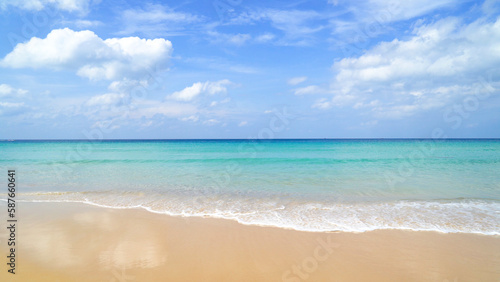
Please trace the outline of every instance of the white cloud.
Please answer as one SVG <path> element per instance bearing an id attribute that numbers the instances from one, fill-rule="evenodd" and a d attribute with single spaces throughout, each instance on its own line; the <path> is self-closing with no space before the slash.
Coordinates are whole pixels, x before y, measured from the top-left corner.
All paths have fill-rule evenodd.
<path id="1" fill-rule="evenodd" d="M 124 34 L 128 34 L 138 32 L 149 34 L 167 33 L 171 35 L 179 35 L 184 33 L 185 25 L 200 22 L 202 17 L 188 13 L 176 11 L 165 5 L 153 4 L 147 4 L 145 8 L 129 9 L 123 11 L 121 16 L 123 21 L 124 29 L 119 33 Z"/>
<path id="2" fill-rule="evenodd" d="M 324 18 L 325 16 L 315 11 L 297 10 L 287 10 L 265 9 L 263 10 L 242 13 L 238 17 L 231 20 L 231 23 L 236 24 L 246 24 L 259 21 L 269 21 L 273 27 L 284 32 L 291 37 L 298 37 L 302 35 L 314 33 L 324 28 L 321 26 L 312 27 L 311 21 Z"/>
<path id="3" fill-rule="evenodd" d="M 197 82 L 192 85 L 187 87 L 180 91 L 175 92 L 168 96 L 167 98 L 179 101 L 191 101 L 197 97 L 202 94 L 206 94 L 213 95 L 219 93 L 227 93 L 227 88 L 226 86 L 231 84 L 230 80 L 224 79 L 226 80 L 222 80 L 214 82 L 207 81 L 205 82 Z"/>
<path id="4" fill-rule="evenodd" d="M 302 76 L 300 77 L 294 77 L 290 79 L 289 79 L 287 83 L 290 85 L 296 85 L 301 83 L 307 80 L 307 77 L 306 76 Z"/>
<path id="5" fill-rule="evenodd" d="M 6 9 L 10 6 L 16 7 L 21 9 L 39 11 L 49 6 L 53 6 L 58 9 L 71 12 L 83 12 L 87 10 L 91 1 L 92 0 L 2 0 L 0 3 L 0 9 Z"/>
<path id="6" fill-rule="evenodd" d="M 374 126 L 378 124 L 378 120 L 373 120 L 365 122 L 364 122 L 359 125 L 363 126 L 370 127 Z"/>
<path id="7" fill-rule="evenodd" d="M 326 98 L 322 98 L 318 100 L 312 105 L 312 108 L 324 109 L 328 109 L 332 107 L 333 105 L 333 103 L 327 99 Z"/>
<path id="8" fill-rule="evenodd" d="M 0 97 L 21 97 L 28 93 L 28 91 L 23 89 L 16 89 L 11 86 L 7 84 L 0 84 Z"/>
<path id="9" fill-rule="evenodd" d="M 247 121 L 243 121 L 239 123 L 238 126 L 241 127 L 246 125 L 249 123 Z"/>
<path id="10" fill-rule="evenodd" d="M 66 28 L 53 30 L 44 39 L 33 37 L 28 42 L 19 44 L 0 62 L 1 66 L 16 68 L 46 68 L 58 70 L 65 69 L 76 71 L 77 75 L 94 80 L 107 79 L 113 80 L 127 78 L 135 78 L 142 77 L 155 68 L 164 68 L 172 52 L 172 45 L 170 41 L 163 39 L 141 39 L 137 37 L 112 38 L 104 40 L 91 31 L 87 30 L 81 31 L 76 31 Z"/>
<path id="11" fill-rule="evenodd" d="M 227 43 L 238 46 L 241 46 L 250 40 L 251 40 L 251 36 L 248 34 L 240 34 L 242 33 L 234 34 L 230 34 L 222 33 L 212 30 L 211 30 L 207 32 L 207 36 L 208 34 L 210 38 L 209 40 L 214 43 Z"/>
<path id="12" fill-rule="evenodd" d="M 255 41 L 261 43 L 269 42 L 269 41 L 273 40 L 276 36 L 274 34 L 270 33 L 266 33 L 261 35 L 260 35 L 255 38 Z"/>
<path id="13" fill-rule="evenodd" d="M 302 95 L 317 94 L 324 93 L 327 91 L 315 85 L 311 85 L 309 86 L 308 86 L 300 88 L 294 90 L 294 94 L 299 96 Z"/>
<path id="14" fill-rule="evenodd" d="M 0 103 L 0 116 L 11 116 L 16 115 L 21 113 L 27 109 L 26 105 L 23 103 L 22 103 L 1 102 Z"/>
<path id="15" fill-rule="evenodd" d="M 481 5 L 482 12 L 486 14 L 491 15 L 497 14 L 500 9 L 500 1 L 496 0 L 485 0 L 483 3 L 482 7 Z"/>
<path id="16" fill-rule="evenodd" d="M 108 93 L 106 94 L 94 96 L 89 99 L 86 104 L 89 106 L 93 106 L 100 105 L 104 106 L 111 105 L 116 105 L 120 104 L 125 97 L 125 95 L 124 94 L 112 93 Z"/>
<path id="17" fill-rule="evenodd" d="M 190 115 L 192 116 L 181 118 L 179 119 L 182 121 L 190 121 L 195 122 L 199 120 L 199 117 L 194 115 Z"/>
<path id="18" fill-rule="evenodd" d="M 412 37 L 405 40 L 394 39 L 390 42 L 382 42 L 361 56 L 346 58 L 334 63 L 333 69 L 336 73 L 331 89 L 335 96 L 330 100 L 317 102 L 315 107 L 326 108 L 334 106 L 357 105 L 361 102 L 369 105 L 370 100 L 377 99 L 380 103 L 372 106 L 374 113 L 380 116 L 395 118 L 412 115 L 421 111 L 444 106 L 451 101 L 474 92 L 473 85 L 479 83 L 479 77 L 486 76 L 492 71 L 497 70 L 500 65 L 500 19 L 494 22 L 487 22 L 481 19 L 469 24 L 464 24 L 456 18 L 447 18 L 437 22 L 415 27 Z"/>
<path id="19" fill-rule="evenodd" d="M 204 121 L 203 120 L 203 124 L 210 126 L 212 126 L 221 122 L 215 119 L 209 119 Z"/>
<path id="20" fill-rule="evenodd" d="M 62 22 L 65 24 L 72 24 L 79 28 L 86 28 L 99 26 L 103 24 L 101 21 L 93 20 L 95 21 L 89 20 L 73 20 L 75 21 Z"/>
<path id="21" fill-rule="evenodd" d="M 105 94 L 92 97 L 85 103 L 81 113 L 85 115 L 90 119 L 97 120 L 103 122 L 111 122 L 116 125 L 122 125 L 137 120 L 168 117 L 169 118 L 178 118 L 184 121 L 184 117 L 188 116 L 187 120 L 195 121 L 195 114 L 199 111 L 195 105 L 184 103 L 180 103 L 173 101 L 165 101 L 149 100 L 145 99 L 135 100 L 126 94 L 110 93 Z"/>
<path id="22" fill-rule="evenodd" d="M 410 19 L 419 16 L 426 14 L 437 9 L 458 4 L 457 2 L 463 2 L 465 1 L 447 0 L 413 0 L 399 1 L 393 0 L 389 1 L 385 0 L 370 0 L 365 7 L 364 13 L 372 15 L 381 15 L 377 20 L 382 21 L 394 21 Z M 386 17 L 382 17 L 385 13 Z"/>
<path id="23" fill-rule="evenodd" d="M 233 25 L 248 25 L 256 23 L 269 23 L 275 29 L 282 34 L 281 38 L 274 40 L 277 35 L 270 33 L 262 34 L 255 38 L 256 42 L 261 43 L 273 41 L 276 45 L 296 45 L 300 46 L 309 45 L 313 39 L 313 35 L 326 27 L 325 20 L 329 18 L 329 15 L 311 10 L 296 10 L 260 9 L 251 11 L 244 12 L 231 19 L 228 24 Z"/>
<path id="24" fill-rule="evenodd" d="M 356 2 L 343 0 L 341 11 L 342 16 L 330 18 L 328 26 L 331 28 L 334 37 L 330 38 L 331 42 L 344 53 L 344 57 L 349 56 L 362 54 L 369 45 L 372 40 L 378 37 L 382 34 L 392 34 L 397 33 L 397 27 L 393 23 L 425 16 L 429 15 L 437 10 L 444 8 L 450 8 L 469 0 L 461 0 L 457 1 L 453 0 L 410 0 L 406 1 L 388 0 L 372 0 Z M 415 23 L 423 20 L 422 18 Z"/>
<path id="25" fill-rule="evenodd" d="M 19 107 L 24 106 L 24 103 L 16 103 L 4 102 L 0 102 L 0 106 L 2 107 L 9 108 L 15 108 Z"/>
<path id="26" fill-rule="evenodd" d="M 204 58 L 198 57 L 184 58 L 184 62 L 193 63 L 200 67 L 207 68 L 219 71 L 223 71 L 225 72 L 229 70 L 238 73 L 253 74 L 261 72 L 261 70 L 250 66 L 238 64 L 238 62 L 232 61 L 228 61 L 226 57 L 218 57 L 212 58 L 202 57 Z"/>
<path id="27" fill-rule="evenodd" d="M 248 34 L 238 34 L 234 35 L 229 38 L 228 39 L 229 42 L 235 45 L 239 46 L 243 45 L 246 42 L 251 39 L 251 36 Z"/>
<path id="28" fill-rule="evenodd" d="M 411 19 L 420 16 L 427 14 L 438 9 L 460 4 L 459 2 L 464 2 L 468 0 L 462 0 L 458 1 L 454 0 L 408 0 L 404 1 L 392 0 L 377 0 L 359 1 L 355 2 L 344 0 L 343 3 L 348 5 L 347 12 L 354 14 L 357 22 L 365 25 L 368 23 L 377 23 L 382 24 L 388 22 L 392 22 Z M 328 1 L 336 6 L 338 5 L 338 1 L 333 2 Z M 347 25 L 354 24 L 349 22 L 343 22 Z"/>
<path id="29" fill-rule="evenodd" d="M 188 115 L 192 115 L 198 112 L 197 108 L 194 105 L 182 103 L 162 102 L 152 101 L 148 101 L 141 104 L 139 108 L 130 112 L 130 118 L 136 119 L 141 118 L 152 118 L 157 115 L 169 117 L 178 117 Z"/>

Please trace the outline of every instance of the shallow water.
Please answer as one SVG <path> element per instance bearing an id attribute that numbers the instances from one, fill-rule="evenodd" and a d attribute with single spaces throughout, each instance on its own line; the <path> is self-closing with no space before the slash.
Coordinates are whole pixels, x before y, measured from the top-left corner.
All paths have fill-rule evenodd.
<path id="1" fill-rule="evenodd" d="M 234 219 L 242 223 L 264 225 L 312 231 L 362 231 L 387 228 L 492 234 L 500 234 L 500 140 L 373 140 L 159 140 L 137 141 L 26 141 L 0 142 L 0 169 L 6 173 L 8 169 L 16 169 L 18 181 L 18 201 L 73 201 L 118 208 L 141 207 L 154 212 L 187 216 L 207 216 Z"/>

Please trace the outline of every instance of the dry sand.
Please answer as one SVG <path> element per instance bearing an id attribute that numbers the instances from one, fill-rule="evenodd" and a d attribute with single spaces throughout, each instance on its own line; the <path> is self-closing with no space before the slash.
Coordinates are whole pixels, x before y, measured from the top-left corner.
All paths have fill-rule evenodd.
<path id="1" fill-rule="evenodd" d="M 488 236 L 469 234 L 444 234 L 433 232 L 424 232 L 385 230 L 360 233 L 322 233 L 302 232 L 269 227 L 247 226 L 229 220 L 202 218 L 183 218 L 151 213 L 140 209 L 111 209 L 72 203 L 19 203 L 17 230 L 16 275 L 8 273 L 6 263 L 1 264 L 0 281 L 230 281 L 500 281 L 500 236 Z M 7 230 L 3 226 L 0 235 L 0 249 L 3 261 L 7 263 Z M 0 219 L 6 225 L 6 212 L 2 212 Z M 6 202 L 0 202 L 0 209 L 6 211 Z"/>

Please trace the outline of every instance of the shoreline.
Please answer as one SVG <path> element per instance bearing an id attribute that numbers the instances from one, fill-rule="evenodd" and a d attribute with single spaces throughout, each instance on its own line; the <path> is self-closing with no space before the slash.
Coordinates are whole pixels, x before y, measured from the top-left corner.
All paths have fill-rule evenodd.
<path id="1" fill-rule="evenodd" d="M 366 230 L 356 231 L 358 230 L 327 230 L 323 231 L 319 230 L 310 230 L 298 229 L 291 227 L 280 226 L 269 224 L 248 223 L 240 221 L 239 219 L 212 215 L 186 215 L 170 213 L 171 212 L 156 211 L 148 207 L 141 206 L 121 207 L 104 205 L 91 202 L 79 201 L 46 201 L 42 200 L 36 201 L 21 201 L 18 203 L 41 203 L 48 204 L 52 203 L 57 204 L 69 204 L 84 205 L 106 209 L 127 210 L 142 210 L 154 214 L 163 215 L 176 218 L 200 218 L 232 221 L 242 225 L 270 228 L 275 228 L 293 231 L 317 233 L 334 233 L 339 232 L 352 233 L 356 234 L 361 233 L 377 231 L 398 231 L 421 232 L 434 232 L 442 234 L 470 234 L 484 236 L 500 236 L 500 231 L 495 233 L 472 232 L 458 231 L 428 230 L 430 229 L 398 228 L 377 228 Z M 4 199 L 0 199 L 0 201 L 5 201 Z"/>
<path id="2" fill-rule="evenodd" d="M 8 274 L 5 263 L 0 275 L 1 281 L 24 281 L 35 278 L 40 281 L 126 281 L 336 281 L 362 280 L 382 281 L 390 279 L 402 281 L 470 281 L 474 280 L 495 281 L 500 277 L 500 236 L 460 233 L 443 233 L 432 231 L 381 230 L 361 232 L 321 232 L 299 231 L 275 227 L 246 225 L 227 219 L 173 216 L 151 212 L 140 208 L 115 209 L 80 203 L 24 203 L 19 206 L 18 253 L 18 273 L 14 275 Z M 6 231 L 1 231 L 0 236 L 2 256 L 7 254 Z M 0 207 L 7 205 L 2 201 Z"/>

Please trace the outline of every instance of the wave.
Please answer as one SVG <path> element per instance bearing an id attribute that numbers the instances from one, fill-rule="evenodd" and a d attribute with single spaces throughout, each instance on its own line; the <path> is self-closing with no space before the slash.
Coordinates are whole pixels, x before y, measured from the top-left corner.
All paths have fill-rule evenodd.
<path id="1" fill-rule="evenodd" d="M 189 190 L 182 193 L 172 193 L 153 191 L 100 191 L 68 192 L 39 192 L 18 194 L 18 201 L 29 202 L 76 202 L 109 208 L 141 208 L 150 212 L 185 217 L 208 217 L 234 220 L 242 224 L 250 225 L 269 226 L 303 231 L 320 232 L 342 231 L 347 232 L 362 232 L 383 229 L 393 229 L 423 231 L 434 231 L 448 233 L 472 233 L 488 235 L 500 235 L 500 202 L 495 200 L 471 199 L 409 200 L 361 202 L 347 202 L 336 199 L 324 199 L 320 200 L 302 199 L 290 195 L 278 194 L 259 195 L 243 193 L 209 194 L 193 193 Z"/>

